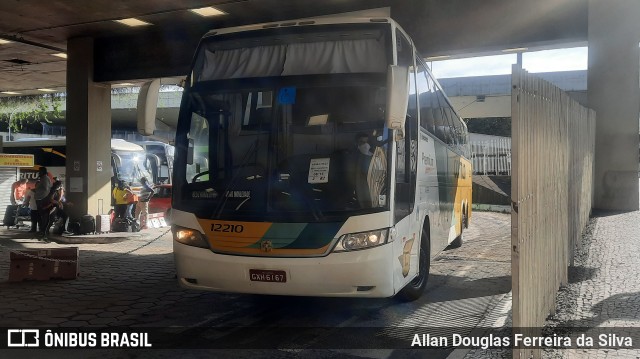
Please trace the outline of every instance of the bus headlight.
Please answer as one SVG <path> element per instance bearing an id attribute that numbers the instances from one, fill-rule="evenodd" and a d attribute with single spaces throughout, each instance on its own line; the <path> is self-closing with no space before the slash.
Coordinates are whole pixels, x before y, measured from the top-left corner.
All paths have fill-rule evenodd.
<path id="1" fill-rule="evenodd" d="M 336 246 L 333 251 L 337 252 L 359 250 L 378 246 L 387 243 L 388 237 L 388 227 L 387 229 L 383 229 L 371 231 L 354 233 L 346 234 L 340 237 Z"/>
<path id="2" fill-rule="evenodd" d="M 172 228 L 174 240 L 180 243 L 191 246 L 203 248 L 209 248 L 208 244 L 205 237 L 197 230 L 185 228 L 175 226 Z"/>

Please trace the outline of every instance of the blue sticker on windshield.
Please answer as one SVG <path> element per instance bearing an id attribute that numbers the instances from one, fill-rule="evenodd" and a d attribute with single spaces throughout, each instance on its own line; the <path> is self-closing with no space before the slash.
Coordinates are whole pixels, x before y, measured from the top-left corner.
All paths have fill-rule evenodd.
<path id="1" fill-rule="evenodd" d="M 281 104 L 295 104 L 296 94 L 296 88 L 294 87 L 284 87 L 279 90 L 278 97 L 278 102 Z"/>

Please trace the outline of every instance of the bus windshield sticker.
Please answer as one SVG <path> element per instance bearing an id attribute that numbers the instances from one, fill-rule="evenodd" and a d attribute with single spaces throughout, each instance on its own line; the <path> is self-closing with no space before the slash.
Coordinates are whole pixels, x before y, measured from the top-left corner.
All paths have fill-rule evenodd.
<path id="1" fill-rule="evenodd" d="M 225 197 L 234 198 L 250 198 L 251 196 L 251 191 L 241 190 L 234 190 L 232 191 L 228 191 L 225 193 Z"/>
<path id="2" fill-rule="evenodd" d="M 296 88 L 294 87 L 284 87 L 279 90 L 278 97 L 278 103 L 284 105 L 291 105 L 295 104 L 296 100 Z"/>
<path id="3" fill-rule="evenodd" d="M 209 189 L 202 191 L 192 191 L 191 193 L 191 197 L 195 199 L 195 198 L 202 199 L 214 199 L 218 197 L 218 193 L 215 190 Z"/>
<path id="4" fill-rule="evenodd" d="M 318 158 L 314 159 L 310 159 L 310 163 L 308 179 L 308 183 L 328 183 L 329 166 L 330 162 L 330 158 Z"/>
<path id="5" fill-rule="evenodd" d="M 322 125 L 326 125 L 328 118 L 329 114 L 324 114 L 320 115 L 310 116 L 307 125 L 308 126 Z"/>

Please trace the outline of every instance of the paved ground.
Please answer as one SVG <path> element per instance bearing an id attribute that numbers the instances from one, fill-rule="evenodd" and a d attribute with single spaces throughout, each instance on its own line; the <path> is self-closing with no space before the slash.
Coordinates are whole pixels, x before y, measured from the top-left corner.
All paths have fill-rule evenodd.
<path id="1" fill-rule="evenodd" d="M 569 285 L 561 290 L 557 298 L 558 312 L 547 321 L 547 331 L 566 332 L 566 327 L 583 329 L 570 329 L 571 333 L 583 333 L 597 338 L 600 333 L 613 333 L 621 336 L 630 336 L 634 340 L 633 349 L 607 350 L 586 349 L 558 350 L 549 350 L 544 353 L 546 358 L 640 358 L 640 211 L 626 213 L 594 213 L 583 241 L 584 250 L 577 254 L 576 267 L 570 268 Z"/>
<path id="2" fill-rule="evenodd" d="M 462 248 L 446 250 L 432 264 L 431 277 L 424 297 L 414 303 L 402 303 L 393 299 L 364 300 L 356 299 L 276 297 L 210 293 L 185 290 L 179 287 L 175 278 L 170 235 L 156 229 L 121 242 L 106 244 L 45 244 L 38 242 L 22 231 L 0 229 L 0 328 L 91 327 L 105 330 L 132 327 L 154 328 L 170 335 L 164 337 L 167 341 L 158 345 L 182 344 L 192 348 L 213 343 L 227 343 L 234 350 L 196 351 L 187 349 L 138 351 L 100 350 L 89 351 L 67 350 L 0 350 L 0 357 L 138 357 L 198 357 L 213 354 L 219 357 L 302 357 L 320 358 L 353 357 L 390 358 L 421 357 L 444 358 L 453 350 L 351 349 L 318 350 L 339 342 L 346 347 L 377 348 L 380 339 L 408 338 L 425 328 L 449 328 L 444 330 L 469 331 L 486 318 L 488 313 L 507 298 L 510 288 L 509 215 L 477 212 L 466 234 L 466 242 Z M 80 248 L 80 277 L 74 280 L 29 281 L 8 283 L 9 249 L 76 246 Z M 277 350 L 261 350 L 265 336 L 275 341 Z M 373 328 L 375 333 L 363 343 L 354 340 L 363 338 L 362 328 Z M 251 331 L 246 326 L 257 328 Z"/>
<path id="3" fill-rule="evenodd" d="M 595 339 L 594 345 L 602 333 L 608 339 L 615 335 L 619 338 L 630 337 L 634 346 L 630 349 L 547 349 L 542 352 L 542 358 L 640 358 L 640 211 L 626 213 L 594 212 L 582 237 L 582 249 L 576 253 L 575 266 L 569 268 L 569 284 L 559 290 L 556 301 L 557 309 L 556 313 L 548 318 L 544 331 L 547 336 L 557 335 L 574 337 L 582 334 Z M 499 350 L 474 350 L 455 358 L 512 358 L 511 350 Z M 512 324 L 508 317 L 501 326 L 506 329 Z M 486 327 L 500 327 L 499 323 L 488 321 Z M 510 314 L 510 305 L 502 307 L 502 312 Z"/>

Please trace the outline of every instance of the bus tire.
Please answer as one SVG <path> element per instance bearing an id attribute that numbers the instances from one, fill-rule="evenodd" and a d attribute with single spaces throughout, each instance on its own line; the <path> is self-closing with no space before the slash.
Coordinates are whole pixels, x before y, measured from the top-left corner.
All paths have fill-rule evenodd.
<path id="1" fill-rule="evenodd" d="M 428 280 L 430 269 L 430 240 L 429 229 L 428 228 L 423 228 L 421 242 L 419 252 L 420 250 L 420 255 L 418 272 L 418 276 L 406 285 L 398 294 L 398 299 L 407 302 L 414 301 L 420 298 L 426 287 Z"/>
<path id="2" fill-rule="evenodd" d="M 449 247 L 452 248 L 459 248 L 463 245 L 464 241 L 464 228 L 468 228 L 468 218 L 467 213 L 465 208 L 463 208 L 462 212 L 461 210 L 460 234 L 450 243 Z"/>
<path id="3" fill-rule="evenodd" d="M 466 204 L 462 213 L 463 218 L 462 219 L 462 223 L 465 229 L 469 227 L 469 218 L 468 209 Z"/>

